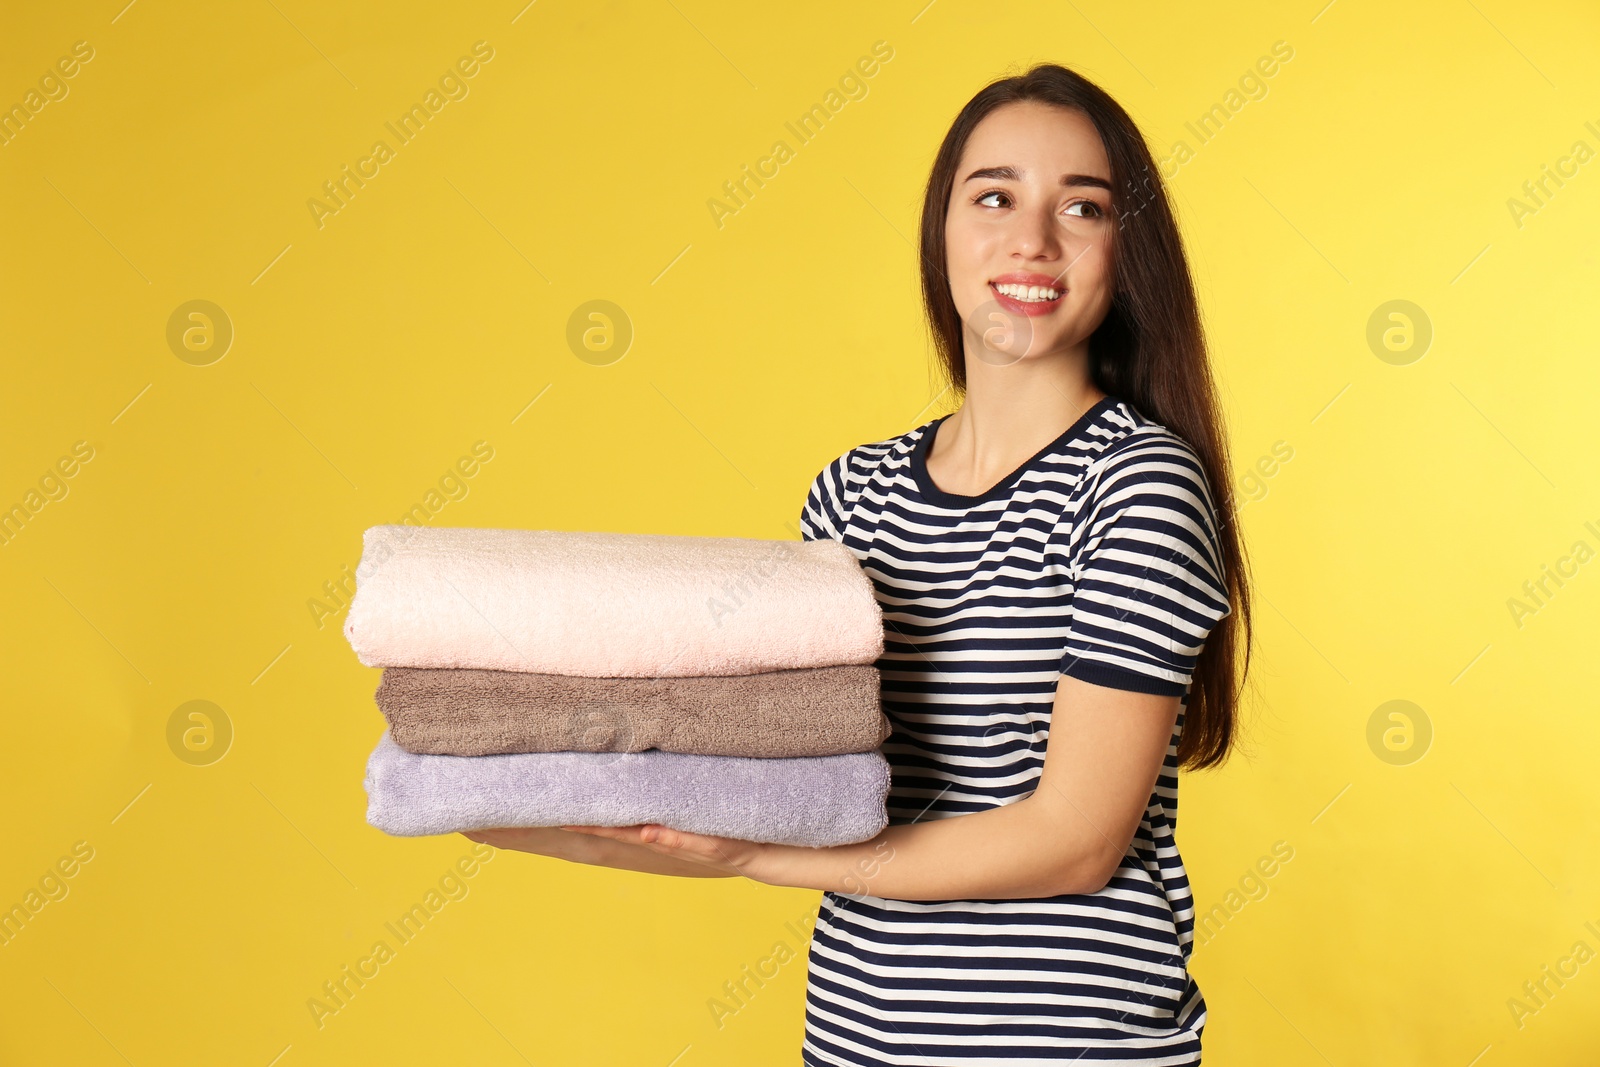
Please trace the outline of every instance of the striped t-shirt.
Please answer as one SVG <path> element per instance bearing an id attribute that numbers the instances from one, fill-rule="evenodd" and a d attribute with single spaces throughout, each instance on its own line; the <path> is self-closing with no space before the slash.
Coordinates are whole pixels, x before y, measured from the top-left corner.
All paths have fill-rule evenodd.
<path id="1" fill-rule="evenodd" d="M 1204 471 L 1189 444 L 1120 398 L 1107 395 L 1091 407 L 1074 425 L 988 492 L 972 497 L 942 492 L 927 475 L 926 455 L 943 417 L 889 439 L 853 447 L 820 471 L 800 515 L 803 539 L 835 538 L 851 549 L 872 581 L 885 619 L 885 650 L 879 661 L 884 710 L 894 729 L 881 747 L 893 770 L 887 811 L 892 825 L 961 815 L 1019 801 L 1034 792 L 1043 766 L 1057 682 L 1062 672 L 1101 686 L 1186 697 L 1195 661 L 1211 628 L 1229 612 L 1214 506 Z M 1107 887 L 1096 893 L 1021 899 L 903 901 L 862 894 L 824 892 L 810 949 L 802 1062 L 813 1065 L 1004 1063 L 1197 1064 L 1207 1007 L 1187 968 L 1193 937 L 1193 898 L 1176 843 L 1177 751 L 1184 720 L 1180 710 L 1161 773 L 1129 850 Z"/>

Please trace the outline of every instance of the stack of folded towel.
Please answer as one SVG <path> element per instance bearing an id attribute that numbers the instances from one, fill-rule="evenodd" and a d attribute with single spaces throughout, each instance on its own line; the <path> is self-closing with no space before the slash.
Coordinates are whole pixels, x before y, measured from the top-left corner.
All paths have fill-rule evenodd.
<path id="1" fill-rule="evenodd" d="M 389 526 L 368 528 L 344 633 L 363 665 L 383 668 L 375 699 L 389 726 L 367 763 L 368 822 L 391 835 L 412 836 L 501 827 L 656 824 L 744 840 L 823 847 L 869 840 L 885 827 L 890 770 L 878 747 L 891 729 L 880 704 L 877 662 L 883 651 L 883 620 L 869 579 L 846 546 L 830 539 L 805 542 L 614 533 Z"/>

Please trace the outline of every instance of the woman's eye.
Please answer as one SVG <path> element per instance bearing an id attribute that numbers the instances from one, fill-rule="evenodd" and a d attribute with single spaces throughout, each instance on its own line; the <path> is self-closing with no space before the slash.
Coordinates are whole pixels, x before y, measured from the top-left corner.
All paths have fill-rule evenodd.
<path id="1" fill-rule="evenodd" d="M 1098 204 L 1090 200 L 1078 200 L 1067 206 L 1066 212 L 1077 217 L 1098 218 L 1104 213 Z M 1000 198 L 1009 204 L 1009 195 L 999 190 L 993 190 L 977 196 L 973 202 L 978 205 L 990 207 L 1000 207 L 1005 205 L 996 203 L 988 203 L 994 198 Z"/>

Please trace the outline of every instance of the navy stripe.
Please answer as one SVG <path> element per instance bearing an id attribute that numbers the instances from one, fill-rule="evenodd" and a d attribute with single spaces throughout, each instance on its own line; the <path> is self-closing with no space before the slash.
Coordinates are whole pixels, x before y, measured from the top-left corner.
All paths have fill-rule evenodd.
<path id="1" fill-rule="evenodd" d="M 872 581 L 885 619 L 885 650 L 878 662 L 884 709 L 894 730 L 881 747 L 893 769 L 887 812 L 895 825 L 991 809 L 1030 796 L 1042 770 L 1055 694 L 1062 673 L 1109 687 L 1186 697 L 1194 665 L 1210 631 L 1229 611 L 1215 511 L 1203 468 L 1191 446 L 1117 397 L 1106 397 L 1066 432 L 983 495 L 966 497 L 940 491 L 926 471 L 926 450 L 942 418 L 890 439 L 858 445 L 829 463 L 813 481 L 801 514 L 802 537 L 837 539 L 851 549 Z M 900 901 L 860 894 L 824 893 L 810 950 L 803 1062 L 815 1065 L 897 1065 L 1103 1063 L 1176 1066 L 1198 1064 L 1206 1003 L 1187 968 L 1195 919 L 1189 881 L 1175 842 L 1181 710 L 1145 816 L 1117 873 L 1101 892 L 1018 900 Z"/>

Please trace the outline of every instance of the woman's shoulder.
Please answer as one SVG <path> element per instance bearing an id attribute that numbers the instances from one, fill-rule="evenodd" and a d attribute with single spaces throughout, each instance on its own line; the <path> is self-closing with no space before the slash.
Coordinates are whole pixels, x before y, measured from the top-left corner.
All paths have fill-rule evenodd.
<path id="1" fill-rule="evenodd" d="M 807 537 L 824 536 L 841 539 L 850 514 L 863 489 L 883 468 L 904 462 L 920 436 L 928 431 L 935 420 L 929 420 L 898 434 L 854 445 L 827 462 L 812 480 L 802 514 L 802 525 Z"/>
<path id="2" fill-rule="evenodd" d="M 1188 477 L 1204 479 L 1204 469 L 1199 453 L 1186 439 L 1163 424 L 1149 417 L 1128 401 L 1119 399 L 1108 411 L 1103 423 L 1106 431 L 1101 437 L 1098 448 L 1085 468 L 1082 483 L 1086 488 L 1112 481 L 1157 477 L 1164 473 L 1186 472 Z"/>
<path id="3" fill-rule="evenodd" d="M 1201 454 L 1186 438 L 1128 405 L 1118 405 L 1126 416 L 1121 431 L 1087 467 L 1077 490 L 1073 536 L 1081 541 L 1092 538 L 1093 531 L 1127 522 L 1145 532 L 1163 528 L 1173 537 L 1184 536 L 1184 531 L 1201 533 L 1215 564 L 1220 567 L 1219 518 L 1216 495 Z"/>
<path id="4" fill-rule="evenodd" d="M 902 432 L 886 438 L 872 440 L 852 446 L 828 462 L 818 474 L 814 482 L 821 481 L 831 474 L 847 477 L 853 481 L 860 481 L 870 476 L 872 472 L 887 463 L 891 464 L 909 455 L 917 440 L 931 428 L 938 419 L 930 419 Z"/>

